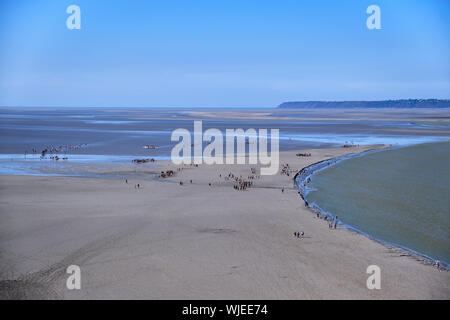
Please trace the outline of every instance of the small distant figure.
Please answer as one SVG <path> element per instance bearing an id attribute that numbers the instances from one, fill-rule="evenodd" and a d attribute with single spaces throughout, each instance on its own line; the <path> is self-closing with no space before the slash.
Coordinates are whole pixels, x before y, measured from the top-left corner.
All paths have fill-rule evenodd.
<path id="1" fill-rule="evenodd" d="M 191 185 L 193 182 L 191 179 L 190 181 Z"/>
<path id="2" fill-rule="evenodd" d="M 140 184 L 137 184 L 137 188 L 140 189 Z"/>
<path id="3" fill-rule="evenodd" d="M 440 261 L 438 260 L 436 260 L 435 265 L 438 271 L 440 271 Z"/>
<path id="4" fill-rule="evenodd" d="M 209 186 L 211 186 L 211 183 L 209 183 Z"/>
<path id="5" fill-rule="evenodd" d="M 126 184 L 128 184 L 128 180 L 127 179 L 125 180 Z"/>
<path id="6" fill-rule="evenodd" d="M 282 188 L 282 193 L 284 193 L 284 188 Z"/>
<path id="7" fill-rule="evenodd" d="M 301 235 L 300 233 L 302 240 L 304 237 L 304 232 L 302 230 Z"/>
<path id="8" fill-rule="evenodd" d="M 179 183 L 181 187 L 183 184 L 183 182 L 181 181 Z"/>
<path id="9" fill-rule="evenodd" d="M 338 216 L 336 216 L 335 219 L 334 225 L 334 229 L 338 228 L 337 227 L 338 221 Z"/>

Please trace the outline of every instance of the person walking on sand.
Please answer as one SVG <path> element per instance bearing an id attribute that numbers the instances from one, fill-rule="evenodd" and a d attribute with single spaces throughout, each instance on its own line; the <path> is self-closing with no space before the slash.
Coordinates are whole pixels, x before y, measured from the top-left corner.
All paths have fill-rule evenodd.
<path id="1" fill-rule="evenodd" d="M 336 216 L 335 219 L 334 225 L 334 229 L 338 228 L 337 227 L 338 221 L 338 216 Z"/>
<path id="2" fill-rule="evenodd" d="M 438 260 L 436 260 L 435 265 L 438 271 L 440 270 L 440 261 Z"/>

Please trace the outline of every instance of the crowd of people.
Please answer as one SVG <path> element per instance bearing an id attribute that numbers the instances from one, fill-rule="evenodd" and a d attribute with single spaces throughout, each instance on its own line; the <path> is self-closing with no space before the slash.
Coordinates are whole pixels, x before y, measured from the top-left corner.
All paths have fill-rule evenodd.
<path id="1" fill-rule="evenodd" d="M 58 156 L 54 156 L 50 157 L 50 159 L 55 161 L 64 160 L 68 160 L 68 157 L 62 157 L 62 158 Z"/>
<path id="2" fill-rule="evenodd" d="M 302 232 L 294 232 L 294 237 L 302 239 L 303 239 L 305 234 L 302 230 Z"/>
<path id="3" fill-rule="evenodd" d="M 161 171 L 160 176 L 160 178 L 164 178 L 171 177 L 175 175 L 175 172 L 172 170 L 168 170 L 166 171 Z"/>
<path id="4" fill-rule="evenodd" d="M 299 157 L 310 157 L 313 155 L 310 153 L 297 153 L 296 156 Z"/>
<path id="5" fill-rule="evenodd" d="M 234 184 L 234 189 L 239 191 L 243 191 L 252 186 L 253 184 L 253 182 L 249 181 L 247 181 L 239 179 L 235 185 Z"/>
<path id="6" fill-rule="evenodd" d="M 256 170 L 257 169 L 253 168 L 251 170 L 252 174 L 247 176 L 247 177 L 248 178 L 244 179 L 241 174 L 239 177 L 230 172 L 226 177 L 225 175 L 225 180 L 228 181 L 230 180 L 235 182 L 234 183 L 233 188 L 236 190 L 240 191 L 244 191 L 253 186 L 253 180 L 258 178 L 259 180 L 260 176 L 256 175 Z M 222 175 L 219 176 L 222 177 Z"/>
<path id="7" fill-rule="evenodd" d="M 140 164 L 149 163 L 149 162 L 154 163 L 156 160 L 153 158 L 149 159 L 134 159 L 133 158 L 132 163 L 136 164 Z"/>
<path id="8" fill-rule="evenodd" d="M 293 169 L 288 165 L 290 164 L 283 164 L 281 167 L 280 173 L 281 175 L 285 175 L 289 177 L 291 174 L 295 174 L 299 171 L 294 169 Z"/>
<path id="9" fill-rule="evenodd" d="M 65 145 L 55 146 L 51 145 L 46 147 L 40 151 L 34 147 L 32 148 L 30 153 L 27 149 L 25 152 L 25 156 L 28 154 L 39 154 L 41 155 L 41 159 L 45 158 L 48 154 L 64 154 L 70 151 L 77 150 L 87 146 L 87 145 L 88 144 L 84 143 L 83 144 L 71 145 Z M 56 159 L 56 157 L 52 157 L 52 160 L 58 160 L 62 158 L 60 158 Z"/>
<path id="10" fill-rule="evenodd" d="M 329 229 L 334 229 L 332 228 L 336 229 L 337 228 L 338 220 L 338 216 L 330 216 L 332 217 L 327 217 L 327 221 L 329 221 Z"/>

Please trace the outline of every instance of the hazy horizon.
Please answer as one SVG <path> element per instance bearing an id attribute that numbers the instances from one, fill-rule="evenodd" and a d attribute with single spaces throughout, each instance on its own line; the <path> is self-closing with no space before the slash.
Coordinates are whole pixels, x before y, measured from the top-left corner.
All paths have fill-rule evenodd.
<path id="1" fill-rule="evenodd" d="M 87 105 L 81 106 L 47 105 L 0 105 L 0 108 L 138 108 L 152 108 L 156 109 L 160 108 L 177 109 L 243 109 L 276 109 L 283 103 L 289 101 L 284 101 L 274 106 L 244 106 L 246 105 L 238 106 L 185 106 L 175 106 L 171 105 L 159 106 L 154 105 L 140 106 L 92 106 L 94 105 L 88 106 Z M 356 101 L 348 100 L 350 101 L 336 100 L 318 100 L 298 101 L 294 102 L 337 102 L 335 103 L 344 102 L 377 102 L 388 101 L 390 100 L 362 100 Z M 443 99 L 429 98 L 419 98 L 415 99 L 407 98 L 397 99 L 391 101 L 406 100 L 442 100 L 446 101 L 450 100 L 450 98 Z M 425 108 L 421 107 L 414 107 L 418 109 L 444 109 L 447 107 L 438 107 L 434 108 L 429 107 Z M 385 107 L 388 109 L 395 109 L 397 108 Z M 293 109 L 302 109 L 297 107 Z M 356 106 L 354 109 L 358 109 Z M 375 108 L 379 110 L 379 107 Z"/>

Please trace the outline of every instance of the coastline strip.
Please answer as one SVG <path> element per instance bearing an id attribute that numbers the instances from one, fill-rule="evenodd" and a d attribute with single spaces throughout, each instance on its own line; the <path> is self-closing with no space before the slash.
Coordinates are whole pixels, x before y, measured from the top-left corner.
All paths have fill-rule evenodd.
<path id="1" fill-rule="evenodd" d="M 388 145 L 387 147 L 376 149 L 371 149 L 357 153 L 352 153 L 345 155 L 319 161 L 303 168 L 293 178 L 295 184 L 299 190 L 299 193 L 307 208 L 311 211 L 328 217 L 335 216 L 334 214 L 323 209 L 315 203 L 309 203 L 306 197 L 308 193 L 312 190 L 308 185 L 312 176 L 321 171 L 332 167 L 342 161 L 374 153 L 379 152 L 408 147 L 409 146 L 396 146 Z M 395 249 L 400 250 L 407 255 L 426 264 L 433 265 L 436 260 L 425 254 L 414 250 L 407 247 L 378 238 L 355 227 L 354 227 L 341 221 L 337 223 L 346 229 L 363 235 L 372 240 L 381 244 L 390 249 Z M 449 263 L 445 261 L 440 261 L 442 270 L 450 271 L 450 267 Z"/>

